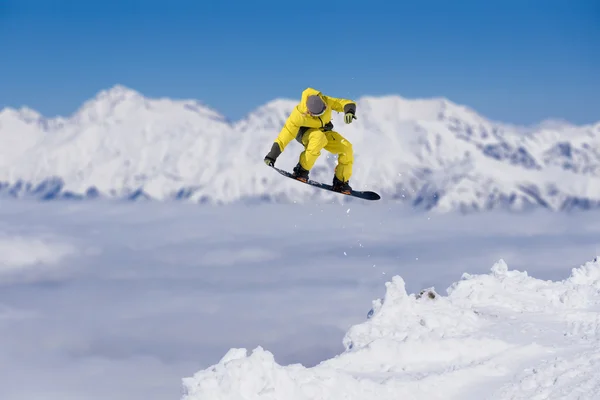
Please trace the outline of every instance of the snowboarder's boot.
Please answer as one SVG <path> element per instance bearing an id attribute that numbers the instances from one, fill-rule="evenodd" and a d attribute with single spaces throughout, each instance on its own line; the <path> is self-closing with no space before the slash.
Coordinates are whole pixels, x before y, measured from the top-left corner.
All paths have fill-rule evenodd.
<path id="1" fill-rule="evenodd" d="M 299 162 L 293 170 L 293 174 L 294 178 L 303 182 L 307 182 L 309 178 L 309 171 L 304 169 L 300 164 Z"/>
<path id="2" fill-rule="evenodd" d="M 344 182 L 340 180 L 334 175 L 333 182 L 333 190 L 344 194 L 350 194 L 352 190 L 351 186 L 349 185 L 349 181 Z"/>

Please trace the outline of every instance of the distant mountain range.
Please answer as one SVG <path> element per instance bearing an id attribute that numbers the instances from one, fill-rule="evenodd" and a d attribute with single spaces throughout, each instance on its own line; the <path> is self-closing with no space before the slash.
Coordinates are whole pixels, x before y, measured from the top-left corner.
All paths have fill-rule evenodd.
<path id="1" fill-rule="evenodd" d="M 262 161 L 297 100 L 277 99 L 262 106 L 241 120 L 232 122 L 214 110 L 194 100 L 150 99 L 131 89 L 118 85 L 86 102 L 69 118 L 45 118 L 34 110 L 5 108 L 0 113 L 0 195 L 18 197 L 35 196 L 42 199 L 107 197 L 112 198 L 170 200 L 174 199 L 205 203 L 227 203 L 242 201 L 302 202 L 307 200 L 348 201 L 344 196 L 319 190 L 282 177 L 265 166 Z M 376 190 L 387 200 L 401 201 L 426 210 L 466 212 L 493 209 L 521 210 L 540 207 L 558 210 L 600 208 L 600 124 L 577 126 L 559 121 L 546 121 L 534 127 L 521 127 L 488 120 L 467 107 L 440 98 L 411 100 L 396 96 L 358 98 L 357 121 L 346 127 L 340 114 L 335 115 L 334 126 L 353 143 L 355 154 L 355 173 L 350 183 L 356 188 Z M 335 158 L 324 151 L 311 175 L 313 179 L 331 182 Z M 277 161 L 278 166 L 292 170 L 302 149 L 294 140 Z"/>

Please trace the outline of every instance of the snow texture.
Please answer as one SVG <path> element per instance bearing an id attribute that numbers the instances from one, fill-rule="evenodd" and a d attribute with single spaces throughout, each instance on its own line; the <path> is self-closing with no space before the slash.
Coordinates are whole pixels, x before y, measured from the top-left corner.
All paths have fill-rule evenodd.
<path id="1" fill-rule="evenodd" d="M 277 99 L 262 106 L 239 121 L 229 121 L 224 116 L 196 100 L 150 99 L 131 89 L 118 85 L 100 92 L 69 117 L 47 118 L 32 110 L 6 108 L 0 112 L 0 194 L 16 198 L 31 197 L 44 199 L 71 198 L 98 198 L 177 200 L 219 204 L 237 202 L 305 202 L 316 199 L 338 202 L 352 201 L 336 194 L 322 191 L 284 179 L 261 162 L 297 100 Z M 409 100 L 398 96 L 367 97 L 358 98 L 358 120 L 346 127 L 340 114 L 334 114 L 334 126 L 353 143 L 355 158 L 353 187 L 381 192 L 384 201 L 402 201 L 416 208 L 439 212 L 458 211 L 465 212 L 494 209 L 527 210 L 540 207 L 552 210 L 586 210 L 600 206 L 600 123 L 578 126 L 556 121 L 545 121 L 536 126 L 519 127 L 488 120 L 469 108 L 441 98 Z M 330 183 L 336 158 L 324 152 L 311 174 L 314 179 Z M 289 171 L 295 164 L 302 147 L 293 141 L 276 163 Z"/>
<path id="2" fill-rule="evenodd" d="M 488 274 L 476 275 L 464 274 L 461 280 L 449 287 L 446 296 L 438 294 L 432 287 L 415 294 L 408 294 L 402 277 L 396 276 L 386 283 L 385 298 L 375 301 L 366 321 L 351 327 L 344 338 L 346 351 L 311 368 L 297 364 L 282 366 L 275 361 L 273 354 L 259 346 L 250 352 L 243 348 L 231 348 L 218 363 L 183 380 L 186 392 L 182 400 L 256 400 L 399 399 L 594 399 L 600 397 L 600 376 L 597 372 L 600 361 L 600 306 L 600 259 L 573 269 L 570 277 L 561 281 L 546 281 L 530 277 L 527 273 L 509 269 L 503 260 L 498 261 Z"/>

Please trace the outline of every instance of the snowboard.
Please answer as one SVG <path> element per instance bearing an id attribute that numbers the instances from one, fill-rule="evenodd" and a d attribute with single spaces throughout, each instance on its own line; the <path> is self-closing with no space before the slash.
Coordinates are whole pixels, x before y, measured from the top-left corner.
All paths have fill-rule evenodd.
<path id="1" fill-rule="evenodd" d="M 343 193 L 333 190 L 333 186 L 331 185 L 316 181 L 310 180 L 310 179 L 306 182 L 296 179 L 293 174 L 287 171 L 278 168 L 274 166 L 270 166 L 282 175 L 295 180 L 312 186 L 318 188 L 331 191 L 339 194 L 358 198 L 366 200 L 378 200 L 381 198 L 379 194 L 375 192 L 371 191 L 366 191 L 352 190 L 350 194 Z"/>

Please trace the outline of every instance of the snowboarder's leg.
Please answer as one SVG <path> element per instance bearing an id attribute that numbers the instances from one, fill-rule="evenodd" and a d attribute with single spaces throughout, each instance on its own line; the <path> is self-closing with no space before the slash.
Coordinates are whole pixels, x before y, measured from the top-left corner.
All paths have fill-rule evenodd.
<path id="1" fill-rule="evenodd" d="M 323 148 L 333 154 L 338 154 L 338 161 L 335 170 L 333 185 L 337 190 L 344 192 L 349 192 L 351 189 L 349 181 L 353 171 L 353 148 L 351 143 L 345 138 L 337 132 L 336 131 L 325 132 L 329 143 Z"/>
<path id="2" fill-rule="evenodd" d="M 294 172 L 302 178 L 308 178 L 308 171 L 310 171 L 321 154 L 321 150 L 327 145 L 327 138 L 324 132 L 323 132 L 318 129 L 311 129 L 306 132 L 303 137 L 302 140 L 305 150 L 300 155 L 298 164 Z"/>

